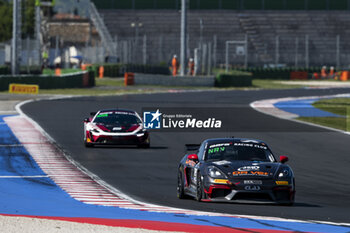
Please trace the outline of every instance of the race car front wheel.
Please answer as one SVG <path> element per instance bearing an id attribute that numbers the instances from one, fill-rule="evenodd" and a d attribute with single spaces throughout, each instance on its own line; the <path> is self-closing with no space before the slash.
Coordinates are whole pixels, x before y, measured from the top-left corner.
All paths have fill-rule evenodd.
<path id="1" fill-rule="evenodd" d="M 86 142 L 86 139 L 84 142 L 85 147 L 93 147 L 93 144 L 91 143 Z"/>
<path id="2" fill-rule="evenodd" d="M 207 198 L 205 193 L 204 190 L 203 182 L 203 178 L 200 174 L 199 172 L 197 175 L 196 195 L 196 198 L 194 198 L 198 201 L 202 201 L 200 200 L 205 199 Z"/>
<path id="3" fill-rule="evenodd" d="M 178 177 L 177 192 L 177 196 L 180 200 L 181 199 L 185 198 L 184 189 L 184 185 L 182 175 L 180 171 L 178 173 Z"/>

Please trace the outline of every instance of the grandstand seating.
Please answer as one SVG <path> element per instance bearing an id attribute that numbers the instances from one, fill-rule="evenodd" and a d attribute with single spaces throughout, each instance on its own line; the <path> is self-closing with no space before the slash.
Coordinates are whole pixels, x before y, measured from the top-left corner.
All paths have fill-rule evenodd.
<path id="1" fill-rule="evenodd" d="M 225 55 L 225 41 L 232 40 L 244 40 L 246 33 L 249 38 L 249 64 L 261 65 L 275 62 L 275 50 L 276 36 L 279 36 L 280 52 L 279 63 L 294 65 L 296 50 L 296 38 L 298 38 L 298 61 L 300 66 L 305 65 L 305 35 L 309 36 L 309 54 L 310 65 L 334 65 L 336 58 L 336 36 L 340 35 L 341 65 L 348 65 L 350 61 L 350 43 L 347 39 L 350 35 L 350 14 L 346 11 L 243 11 L 221 10 L 190 10 L 188 16 L 189 47 L 192 55 L 194 48 L 198 46 L 201 32 L 199 20 L 203 20 L 203 42 L 213 42 L 213 36 L 217 35 L 217 64 L 224 63 Z M 112 35 L 117 36 L 119 41 L 136 39 L 134 35 L 138 34 L 138 45 L 142 46 L 142 35 L 147 35 L 147 45 L 148 61 L 153 64 L 162 61 L 169 61 L 173 54 L 179 54 L 180 44 L 180 12 L 176 10 L 130 10 L 100 9 L 99 11 Z M 131 23 L 143 23 L 139 28 L 131 27 Z M 232 55 L 236 59 L 243 62 L 242 58 Z M 139 50 L 143 47 L 139 47 L 135 50 Z"/>
<path id="2" fill-rule="evenodd" d="M 349 0 L 188 0 L 190 10 L 211 10 L 215 9 L 226 10 L 348 10 L 350 5 Z M 97 7 L 101 9 L 151 9 L 180 9 L 181 0 L 93 0 Z"/>

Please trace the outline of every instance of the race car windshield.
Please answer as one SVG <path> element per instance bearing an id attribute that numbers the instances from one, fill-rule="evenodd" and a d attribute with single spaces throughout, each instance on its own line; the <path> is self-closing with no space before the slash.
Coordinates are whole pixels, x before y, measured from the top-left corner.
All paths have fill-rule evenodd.
<path id="1" fill-rule="evenodd" d="M 96 116 L 94 123 L 99 124 L 106 125 L 125 126 L 140 124 L 141 124 L 141 122 L 139 118 L 136 115 L 132 114 L 128 114 L 126 113 L 124 114 L 112 112 L 105 113 L 103 112 Z"/>
<path id="2" fill-rule="evenodd" d="M 221 144 L 217 144 L 209 145 L 206 152 L 206 160 L 217 160 L 238 161 L 255 161 L 274 162 L 275 158 L 270 151 L 265 145 L 252 143 L 223 143 Z"/>

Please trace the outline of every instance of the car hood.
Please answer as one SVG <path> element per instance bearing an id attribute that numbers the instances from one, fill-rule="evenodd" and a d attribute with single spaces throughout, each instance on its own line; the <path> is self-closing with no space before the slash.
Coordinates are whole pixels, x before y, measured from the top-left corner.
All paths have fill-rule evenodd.
<path id="1" fill-rule="evenodd" d="M 223 160 L 225 161 L 220 161 L 212 162 L 211 164 L 217 167 L 229 177 L 234 178 L 248 178 L 246 177 L 252 178 L 256 177 L 257 178 L 269 178 L 274 176 L 278 172 L 281 165 L 281 163 L 264 162 L 250 161 L 227 161 Z"/>

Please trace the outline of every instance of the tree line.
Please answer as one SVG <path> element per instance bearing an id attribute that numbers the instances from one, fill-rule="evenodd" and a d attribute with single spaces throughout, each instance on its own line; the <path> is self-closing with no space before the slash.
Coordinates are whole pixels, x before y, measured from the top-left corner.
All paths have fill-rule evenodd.
<path id="1" fill-rule="evenodd" d="M 13 5 L 12 1 L 4 0 L 0 0 L 0 42 L 5 42 L 9 41 L 12 37 L 12 24 L 13 20 L 12 15 L 13 9 Z M 22 28 L 21 26 L 22 34 L 22 38 L 30 37 L 34 37 L 35 23 L 35 0 L 22 0 Z"/>

